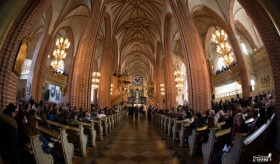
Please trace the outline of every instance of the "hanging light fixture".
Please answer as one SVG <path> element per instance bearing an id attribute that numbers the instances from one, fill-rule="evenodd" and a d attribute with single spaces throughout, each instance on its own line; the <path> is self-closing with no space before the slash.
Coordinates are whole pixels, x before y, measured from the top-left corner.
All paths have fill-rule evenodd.
<path id="1" fill-rule="evenodd" d="M 66 51 L 70 46 L 70 41 L 66 38 L 65 40 L 62 36 L 59 40 L 57 37 L 56 43 L 56 47 L 53 52 L 53 55 L 54 57 L 51 63 L 52 68 L 56 70 L 58 72 L 63 72 L 63 59 L 65 59 L 67 54 Z"/>
<path id="2" fill-rule="evenodd" d="M 228 40 L 228 36 L 224 30 L 219 30 L 217 28 L 213 34 L 212 33 L 211 40 L 217 44 L 216 51 L 217 49 L 217 53 L 219 53 L 223 58 L 223 60 L 226 66 L 229 66 L 234 60 L 233 53 L 231 51 L 231 46 Z"/>
<path id="3" fill-rule="evenodd" d="M 112 95 L 113 89 L 113 84 L 111 84 L 110 95 Z"/>
<path id="4" fill-rule="evenodd" d="M 221 43 L 217 44 L 217 52 L 222 55 L 224 54 L 228 54 L 230 52 L 231 48 L 231 46 L 230 46 L 228 41 L 223 41 L 225 42 L 219 42 Z"/>
<path id="5" fill-rule="evenodd" d="M 93 72 L 92 77 L 93 75 L 92 79 L 92 83 L 94 84 L 92 84 L 94 89 L 97 89 L 99 86 L 99 81 L 100 83 L 99 78 L 101 75 L 99 72 Z"/>
<path id="6" fill-rule="evenodd" d="M 228 36 L 224 30 L 220 30 L 216 29 L 217 30 L 213 33 L 211 38 L 213 42 L 218 43 L 216 44 L 226 41 L 228 38 Z"/>
<path id="7" fill-rule="evenodd" d="M 175 74 L 175 78 L 176 88 L 178 88 L 179 90 L 184 86 L 183 83 L 183 79 L 182 72 L 180 70 L 176 70 L 178 71 L 175 71 L 174 76 Z"/>
<path id="8" fill-rule="evenodd" d="M 161 95 L 165 95 L 165 86 L 162 82 L 162 84 L 160 84 L 161 91 Z"/>

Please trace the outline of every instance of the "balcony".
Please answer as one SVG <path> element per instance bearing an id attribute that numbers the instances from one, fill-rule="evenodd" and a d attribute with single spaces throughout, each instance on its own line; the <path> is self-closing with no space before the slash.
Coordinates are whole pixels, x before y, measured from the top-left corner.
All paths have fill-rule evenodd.
<path id="1" fill-rule="evenodd" d="M 239 71 L 238 64 L 232 67 L 232 68 L 211 77 L 210 76 L 210 81 L 213 88 L 218 87 L 222 85 L 228 84 L 234 82 L 238 81 L 240 79 L 239 75 Z"/>
<path id="2" fill-rule="evenodd" d="M 54 70 L 50 68 L 46 68 L 45 70 L 44 79 L 45 82 L 56 85 L 63 87 L 66 87 L 67 85 L 67 81 L 68 77 L 65 75 L 63 75 L 59 73 L 54 72 Z"/>

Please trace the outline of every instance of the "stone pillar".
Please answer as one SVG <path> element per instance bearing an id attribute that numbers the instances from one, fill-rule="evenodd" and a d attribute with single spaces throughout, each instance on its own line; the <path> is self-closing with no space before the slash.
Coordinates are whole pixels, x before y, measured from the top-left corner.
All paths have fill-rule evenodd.
<path id="1" fill-rule="evenodd" d="M 103 45 L 103 50 L 101 58 L 100 71 L 101 74 L 99 86 L 99 94 L 98 105 L 102 108 L 106 107 L 110 107 L 110 97 L 111 79 L 113 75 L 111 67 L 112 67 L 112 60 L 113 56 L 112 49 L 111 28 L 111 21 L 109 16 L 108 16 L 106 17 L 105 18 L 105 41 Z"/>
<path id="2" fill-rule="evenodd" d="M 198 33 L 193 20 L 185 2 L 181 0 L 168 0 L 171 7 L 173 14 L 178 26 L 178 30 L 180 34 L 181 41 L 184 58 L 184 62 L 186 66 L 188 81 L 188 85 L 190 108 L 195 110 L 204 111 L 211 108 L 211 96 L 210 81 L 209 74 L 202 44 Z"/>
<path id="3" fill-rule="evenodd" d="M 250 77 L 249 68 L 246 56 L 245 55 L 242 51 L 242 49 L 240 45 L 240 36 L 239 36 L 236 34 L 231 34 L 233 35 L 229 35 L 229 40 L 232 46 L 236 59 L 238 63 L 238 65 L 240 72 L 240 76 L 242 87 L 242 93 L 243 97 L 250 97 Z"/>
<path id="4" fill-rule="evenodd" d="M 160 43 L 158 41 L 157 45 L 156 54 L 156 58 L 154 70 L 154 97 L 155 97 L 154 101 L 154 105 L 160 107 L 162 106 L 162 98 L 160 84 L 164 83 L 163 73 L 162 64 L 162 59 L 161 61 L 162 53 L 162 47 Z"/>
<path id="5" fill-rule="evenodd" d="M 97 46 L 98 40 L 98 34 L 100 29 L 100 25 L 104 15 L 106 7 L 105 6 L 104 1 L 93 1 L 91 8 L 91 12 L 89 18 L 86 28 L 80 40 L 79 45 L 75 59 L 75 63 L 73 73 L 71 91 L 71 104 L 77 107 L 81 107 L 85 110 L 90 109 L 91 101 L 91 95 L 92 75 L 94 63 L 95 51 Z"/>
<path id="6" fill-rule="evenodd" d="M 13 12 L 15 18 L 13 22 L 5 21 L 3 26 L 3 32 L 1 32 L 1 36 L 3 33 L 5 36 L 3 41 L 1 37 L 0 62 L 0 108 L 3 109 L 7 106 L 6 105 L 12 102 L 15 103 L 16 101 L 16 97 L 18 78 L 19 75 L 13 71 L 13 66 L 14 62 L 17 57 L 17 52 L 23 39 L 29 35 L 34 29 L 34 28 L 43 15 L 51 4 L 52 0 L 44 0 L 40 1 L 30 0 L 24 4 L 20 3 L 23 7 L 21 9 L 18 13 Z M 10 25 L 5 24 L 6 23 Z"/>
<path id="7" fill-rule="evenodd" d="M 164 72 L 165 78 L 164 76 L 165 82 L 165 103 L 167 108 L 170 109 L 173 107 L 176 107 L 176 93 L 175 82 L 174 69 L 172 56 L 171 51 L 171 38 L 170 40 L 171 30 L 170 28 L 171 24 L 171 16 L 169 15 L 167 15 L 165 19 L 164 30 L 164 52 L 165 56 L 164 65 L 165 74 Z"/>
<path id="8" fill-rule="evenodd" d="M 96 105 L 98 104 L 97 101 L 98 103 L 97 99 L 98 89 L 93 89 L 93 93 L 94 91 L 93 96 L 93 104 Z"/>

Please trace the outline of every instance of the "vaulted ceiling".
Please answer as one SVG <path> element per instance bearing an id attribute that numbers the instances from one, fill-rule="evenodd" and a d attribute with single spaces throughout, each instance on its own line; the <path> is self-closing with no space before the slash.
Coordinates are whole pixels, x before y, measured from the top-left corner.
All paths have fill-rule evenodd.
<path id="1" fill-rule="evenodd" d="M 127 70 L 130 75 L 139 74 L 147 78 L 151 72 L 149 71 L 154 64 L 154 58 L 156 42 L 160 40 L 161 28 L 162 23 L 161 20 L 164 0 L 112 0 L 109 6 L 112 13 L 112 25 L 113 33 L 116 37 L 118 41 L 119 45 L 119 52 L 121 56 L 122 68 Z"/>

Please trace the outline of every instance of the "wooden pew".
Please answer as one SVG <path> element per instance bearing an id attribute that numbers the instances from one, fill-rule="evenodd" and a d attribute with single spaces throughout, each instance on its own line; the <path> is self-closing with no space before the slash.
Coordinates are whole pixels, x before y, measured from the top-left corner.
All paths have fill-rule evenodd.
<path id="1" fill-rule="evenodd" d="M 197 144 L 197 141 L 201 139 L 201 137 L 205 134 L 205 130 L 209 127 L 208 126 L 204 126 L 204 127 L 197 128 L 192 130 L 192 132 L 191 137 L 190 135 L 188 139 L 189 145 L 189 147 L 190 149 L 189 153 L 192 157 L 195 153 Z M 217 123 L 221 126 L 225 124 L 224 120 L 223 122 L 222 122 Z"/>
<path id="2" fill-rule="evenodd" d="M 37 134 L 39 135 L 29 136 L 31 142 L 30 143 L 30 147 L 32 150 L 31 152 L 34 156 L 37 164 L 52 164 L 54 163 L 54 159 L 53 159 L 52 155 L 44 153 L 41 146 L 42 146 L 42 142 L 39 140 L 39 136 L 41 135 Z M 29 147 L 28 145 L 27 147 Z"/>
<path id="3" fill-rule="evenodd" d="M 42 133 L 58 140 L 59 140 L 59 143 L 63 152 L 62 151 L 64 158 L 65 164 L 72 164 L 72 159 L 74 152 L 74 148 L 73 144 L 69 143 L 67 138 L 66 129 L 60 128 L 60 132 L 58 133 L 46 128 L 39 125 L 37 129 L 42 132 Z"/>
<path id="4" fill-rule="evenodd" d="M 168 125 L 170 117 L 168 117 L 166 116 L 164 123 L 164 131 L 165 133 L 168 132 Z"/>
<path id="5" fill-rule="evenodd" d="M 109 117 L 111 121 L 111 131 L 113 131 L 115 127 L 114 120 L 114 114 Z"/>
<path id="6" fill-rule="evenodd" d="M 93 120 L 93 124 L 94 123 L 97 134 L 96 140 L 102 141 L 103 131 L 102 121 L 100 119 L 98 120 Z"/>
<path id="7" fill-rule="evenodd" d="M 165 115 L 161 115 L 160 129 L 162 129 L 163 131 L 164 127 L 164 122 L 166 118 L 166 116 Z"/>
<path id="8" fill-rule="evenodd" d="M 180 143 L 180 147 L 182 147 L 186 144 L 184 144 L 184 140 L 186 136 L 190 136 L 192 132 L 192 131 L 189 126 L 190 126 L 191 123 L 189 122 L 184 121 L 181 125 L 181 128 L 179 132 Z"/>
<path id="9" fill-rule="evenodd" d="M 47 123 L 51 125 L 56 127 L 65 128 L 68 135 L 68 137 L 67 137 L 69 142 L 77 144 L 80 148 L 81 154 L 83 157 L 86 156 L 87 151 L 86 153 L 87 138 L 84 133 L 84 130 L 82 122 L 81 124 L 80 122 L 79 127 L 75 127 L 58 123 L 50 120 L 47 120 Z"/>
<path id="10" fill-rule="evenodd" d="M 93 123 L 92 119 L 90 123 L 80 122 L 80 124 L 82 124 L 84 128 L 84 134 L 88 135 L 88 137 L 89 135 L 91 140 L 90 141 L 92 147 L 96 146 L 95 145 L 96 137 L 96 132 L 94 122 Z"/>
<path id="11" fill-rule="evenodd" d="M 207 126 L 203 126 L 205 127 L 196 128 L 192 129 L 192 133 L 191 136 L 188 137 L 189 149 L 189 155 L 193 156 L 194 155 L 196 150 L 197 142 L 205 133 L 205 131 L 207 128 Z"/>
<path id="12" fill-rule="evenodd" d="M 104 117 L 100 119 L 102 123 L 103 131 L 103 135 L 106 136 L 108 135 L 108 128 L 107 117 Z"/>
<path id="13" fill-rule="evenodd" d="M 174 118 L 169 118 L 168 127 L 168 136 L 170 137 L 172 134 L 172 129 L 174 122 Z"/>
<path id="14" fill-rule="evenodd" d="M 181 126 L 184 122 L 184 120 L 180 120 L 174 119 L 173 127 L 172 128 L 173 140 L 174 142 L 177 138 L 177 132 L 179 137 L 180 139 L 179 133 L 181 130 L 182 126 Z"/>
<path id="15" fill-rule="evenodd" d="M 209 136 L 207 142 L 202 144 L 202 150 L 203 160 L 203 164 L 210 164 L 212 159 L 213 153 L 218 151 L 222 149 L 224 145 L 225 142 L 226 144 L 227 135 L 230 133 L 231 129 L 232 128 L 228 128 L 223 130 L 217 131 L 217 129 L 215 128 L 210 128 L 210 131 L 208 135 Z"/>
<path id="16" fill-rule="evenodd" d="M 263 125 L 253 133 L 247 137 L 246 138 L 246 134 L 242 134 L 240 133 L 235 135 L 234 143 L 232 148 L 231 151 L 224 153 L 222 157 L 222 163 L 225 164 L 232 164 L 239 163 L 243 164 L 247 163 L 251 163 L 253 159 L 253 155 L 257 154 L 262 153 L 263 148 L 265 143 L 267 134 L 270 132 L 272 123 L 275 117 L 274 113 L 270 120 L 268 120 L 266 124 Z"/>

